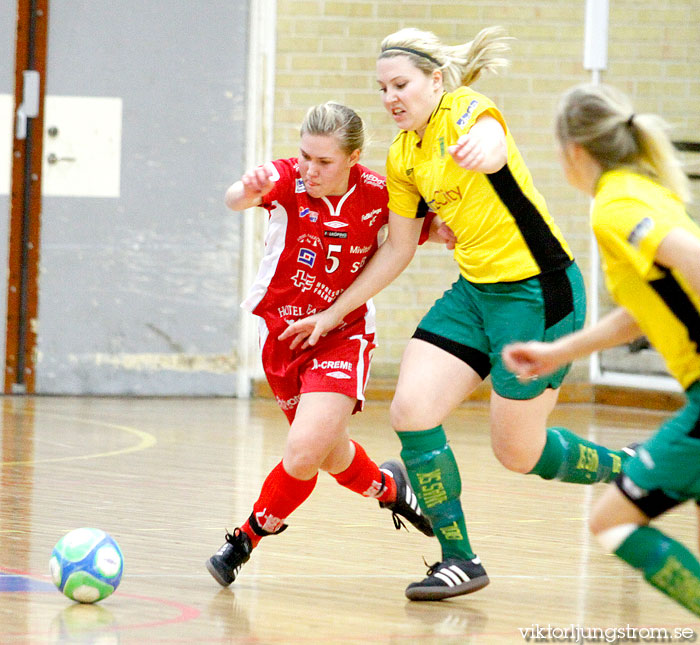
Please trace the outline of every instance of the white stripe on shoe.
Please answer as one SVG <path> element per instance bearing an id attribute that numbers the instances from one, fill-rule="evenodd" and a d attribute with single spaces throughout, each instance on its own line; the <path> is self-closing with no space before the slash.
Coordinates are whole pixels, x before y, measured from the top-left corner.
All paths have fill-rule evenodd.
<path id="1" fill-rule="evenodd" d="M 411 507 L 413 511 L 420 515 L 421 514 L 421 510 L 418 504 L 418 500 L 412 489 L 407 487 L 406 490 L 406 500 L 407 504 Z"/>
<path id="2" fill-rule="evenodd" d="M 460 576 L 454 573 L 455 567 L 446 567 L 441 570 L 441 573 L 450 577 L 455 585 L 459 585 L 463 582 Z"/>
<path id="3" fill-rule="evenodd" d="M 447 570 L 441 570 L 441 571 L 434 573 L 434 577 L 438 578 L 444 582 L 448 587 L 453 587 L 458 583 L 453 580 L 453 578 L 447 575 Z M 454 574 L 451 575 L 454 576 Z"/>
<path id="4" fill-rule="evenodd" d="M 462 569 L 455 565 L 450 565 L 449 570 L 453 572 L 458 576 L 456 577 L 461 578 L 461 581 L 466 582 L 470 581 L 469 577 Z"/>
<path id="5" fill-rule="evenodd" d="M 462 569 L 456 565 L 449 565 L 451 566 L 441 568 L 436 572 L 433 575 L 443 581 L 447 586 L 451 587 L 465 583 L 471 580 L 467 574 Z"/>

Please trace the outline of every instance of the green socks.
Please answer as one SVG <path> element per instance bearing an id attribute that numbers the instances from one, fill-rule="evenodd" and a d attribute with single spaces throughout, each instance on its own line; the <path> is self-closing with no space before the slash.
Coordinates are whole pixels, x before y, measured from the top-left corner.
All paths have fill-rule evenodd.
<path id="1" fill-rule="evenodd" d="M 430 521 L 442 548 L 443 559 L 454 557 L 462 559 L 471 559 L 475 557 L 468 539 L 465 520 L 460 500 L 461 480 L 458 467 L 442 426 L 438 425 L 431 429 L 413 432 L 396 432 L 402 444 L 401 456 L 407 468 L 409 478 L 423 513 Z M 545 479 L 558 479 L 565 482 L 580 483 L 611 482 L 620 472 L 624 453 L 613 451 L 581 438 L 563 428 L 548 428 L 545 447 L 539 461 L 531 472 Z"/>
<path id="2" fill-rule="evenodd" d="M 630 534 L 614 553 L 629 564 L 642 571 L 646 580 L 653 586 L 695 614 L 700 616 L 700 564 L 693 554 L 681 544 L 654 528 L 646 526 L 641 526 Z"/>
<path id="3" fill-rule="evenodd" d="M 469 560 L 475 557 L 468 539 L 464 516 L 460 502 L 461 486 L 460 474 L 452 450 L 448 445 L 444 429 L 440 425 L 429 430 L 412 432 L 397 432 L 402 445 L 401 456 L 406 466 L 411 484 L 418 499 L 422 512 L 430 521 L 441 546 L 443 559 L 452 557 Z"/>
<path id="4" fill-rule="evenodd" d="M 611 451 L 599 445 L 581 438 L 564 428 L 547 428 L 547 439 L 542 455 L 530 474 L 535 474 L 545 479 L 557 479 L 564 482 L 584 484 L 600 482 L 609 482 L 615 479 L 621 470 L 622 460 L 626 455 L 619 451 Z"/>

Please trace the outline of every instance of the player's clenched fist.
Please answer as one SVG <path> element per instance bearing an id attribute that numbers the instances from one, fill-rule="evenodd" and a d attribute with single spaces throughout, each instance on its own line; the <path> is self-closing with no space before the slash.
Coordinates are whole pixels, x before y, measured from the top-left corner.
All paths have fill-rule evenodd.
<path id="1" fill-rule="evenodd" d="M 240 180 L 243 186 L 245 198 L 253 198 L 260 197 L 268 193 L 272 188 L 274 184 L 273 176 L 270 170 L 265 165 L 259 165 L 243 174 Z"/>

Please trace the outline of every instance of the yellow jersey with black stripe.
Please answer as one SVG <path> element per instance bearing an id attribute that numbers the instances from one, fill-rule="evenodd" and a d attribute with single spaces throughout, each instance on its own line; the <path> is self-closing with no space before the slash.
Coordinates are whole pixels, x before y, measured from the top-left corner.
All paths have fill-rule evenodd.
<path id="1" fill-rule="evenodd" d="M 435 211 L 453 231 L 457 239 L 454 254 L 464 278 L 475 283 L 513 282 L 564 268 L 572 262 L 573 256 L 559 229 L 548 212 L 544 198 L 537 190 L 502 115 L 491 100 L 467 87 L 443 95 L 431 117 L 422 139 L 413 131 L 401 131 L 390 146 L 387 162 L 387 184 L 389 192 L 389 209 L 402 216 L 412 218 L 424 216 L 428 210 Z M 506 134 L 507 150 L 507 164 L 496 173 L 486 174 L 465 170 L 455 163 L 447 150 L 461 135 L 467 133 L 482 114 L 488 114 L 500 122 Z"/>
<path id="2" fill-rule="evenodd" d="M 614 300 L 631 313 L 646 336 L 663 357 L 671 374 L 686 388 L 700 378 L 700 299 L 677 272 L 657 264 L 655 258 L 658 247 L 671 230 L 679 228 L 700 239 L 700 228 L 689 217 L 682 202 L 670 191 L 651 179 L 627 169 L 617 169 L 603 174 L 598 182 L 591 217 L 592 225 L 601 253 L 606 284 Z"/>

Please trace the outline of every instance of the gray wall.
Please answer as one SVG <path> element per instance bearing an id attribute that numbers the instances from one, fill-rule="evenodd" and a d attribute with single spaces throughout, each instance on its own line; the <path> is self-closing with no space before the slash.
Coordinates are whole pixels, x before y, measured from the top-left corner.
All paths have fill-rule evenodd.
<path id="1" fill-rule="evenodd" d="M 37 392 L 80 394 L 232 394 L 235 390 L 235 348 L 240 296 L 237 283 L 240 219 L 222 206 L 224 189 L 241 174 L 243 161 L 248 9 L 247 1 L 215 0 L 120 0 L 52 0 L 50 9 L 47 96 L 118 97 L 122 100 L 121 176 L 119 197 L 44 196 L 42 221 L 38 335 Z"/>

